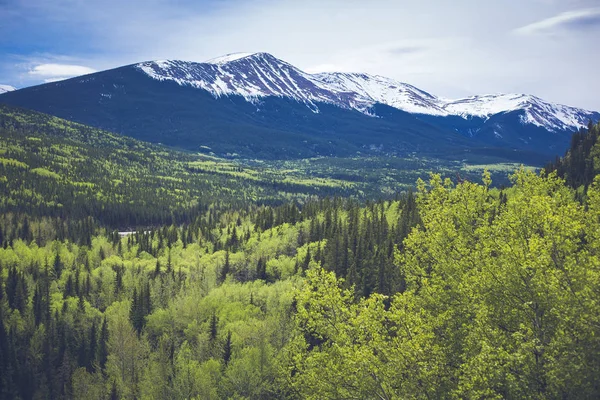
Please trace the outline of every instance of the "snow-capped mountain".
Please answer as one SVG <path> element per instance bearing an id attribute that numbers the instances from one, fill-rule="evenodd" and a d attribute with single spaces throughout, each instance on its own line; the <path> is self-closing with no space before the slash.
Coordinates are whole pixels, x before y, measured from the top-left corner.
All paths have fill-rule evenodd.
<path id="1" fill-rule="evenodd" d="M 180 61 L 154 61 L 138 64 L 137 67 L 153 78 L 162 81 L 169 80 L 174 81 L 183 86 L 190 86 L 208 91 L 216 97 L 232 95 L 239 95 L 252 102 L 262 97 L 271 96 L 290 98 L 308 105 L 313 111 L 318 112 L 316 104 L 320 102 L 333 104 L 346 108 L 350 107 L 360 109 L 360 105 L 354 102 L 355 93 L 344 93 L 330 90 L 327 86 L 288 63 L 278 59 L 267 53 L 239 53 L 216 58 L 203 63 Z"/>
<path id="2" fill-rule="evenodd" d="M 600 119 L 600 114 L 544 101 L 534 96 L 515 94 L 477 96 L 452 100 L 441 98 L 410 85 L 386 77 L 361 73 L 308 73 L 267 53 L 243 53 L 223 56 L 202 63 L 172 60 L 150 61 L 0 94 L 0 102 L 31 109 L 140 139 L 195 151 L 211 151 L 216 154 L 254 158 L 302 158 L 320 156 L 353 157 L 367 155 L 446 157 L 455 161 L 469 157 L 485 163 L 487 157 L 542 165 L 557 155 L 562 155 L 569 144 L 574 130 Z"/>
<path id="3" fill-rule="evenodd" d="M 13 86 L 0 84 L 0 94 L 13 91 L 17 89 L 14 87 Z"/>
<path id="4" fill-rule="evenodd" d="M 547 102 L 535 96 L 520 94 L 500 94 L 498 95 L 491 95 L 475 96 L 463 99 L 449 101 L 444 104 L 444 108 L 450 115 L 458 115 L 466 118 L 475 116 L 486 118 L 492 115 L 521 110 L 525 113 L 521 118 L 521 123 L 535 125 L 552 131 L 575 130 L 586 126 L 590 120 L 598 121 L 599 113 L 578 108 Z"/>
<path id="5" fill-rule="evenodd" d="M 136 66 L 154 79 L 174 81 L 183 86 L 190 86 L 208 91 L 215 97 L 238 95 L 251 102 L 270 96 L 289 98 L 305 104 L 314 112 L 319 112 L 318 103 L 326 103 L 347 109 L 353 109 L 370 115 L 372 106 L 377 103 L 384 104 L 409 113 L 437 116 L 459 116 L 466 119 L 477 117 L 487 119 L 493 115 L 522 110 L 520 122 L 525 125 L 529 124 L 553 131 L 572 131 L 586 126 L 589 120 L 598 120 L 600 114 L 582 109 L 547 102 L 535 96 L 520 94 L 506 94 L 475 96 L 467 98 L 450 100 L 437 97 L 408 84 L 384 77 L 362 73 L 325 73 L 309 74 L 267 53 L 235 53 L 209 60 L 203 63 L 180 61 L 153 61 L 141 63 Z"/>

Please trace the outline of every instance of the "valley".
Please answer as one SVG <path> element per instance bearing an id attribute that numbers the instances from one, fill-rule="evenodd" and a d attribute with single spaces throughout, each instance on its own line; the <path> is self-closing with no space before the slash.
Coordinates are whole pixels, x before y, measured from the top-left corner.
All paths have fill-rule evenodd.
<path id="1" fill-rule="evenodd" d="M 281 204 L 292 200 L 301 204 L 313 197 L 351 197 L 361 201 L 372 199 L 392 199 L 399 193 L 413 188 L 417 179 L 433 172 L 452 179 L 477 180 L 482 172 L 478 165 L 487 164 L 496 185 L 509 185 L 508 176 L 520 164 L 499 164 L 498 168 L 493 166 L 502 159 L 481 156 L 459 161 L 414 156 L 405 158 L 380 156 L 347 158 L 329 157 L 289 160 L 226 159 L 204 154 L 179 151 L 135 140 L 42 114 L 8 106 L 0 106 L 0 150 L 4 182 L 2 212 L 25 212 L 31 215 L 68 215 L 75 218 L 93 217 L 115 229 L 134 229 L 159 223 L 173 223 L 185 221 L 207 206 L 218 201 L 222 207 L 252 204 Z"/>

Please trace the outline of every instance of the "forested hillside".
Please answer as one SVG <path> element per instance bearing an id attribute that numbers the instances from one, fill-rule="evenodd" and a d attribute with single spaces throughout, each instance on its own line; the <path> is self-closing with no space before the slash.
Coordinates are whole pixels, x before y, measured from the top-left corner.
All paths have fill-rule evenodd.
<path id="1" fill-rule="evenodd" d="M 595 177 L 600 171 L 600 144 L 597 139 L 600 135 L 600 123 L 595 125 L 590 122 L 588 129 L 573 134 L 571 144 L 564 157 L 558 158 L 552 163 L 549 163 L 546 167 L 546 171 L 556 171 L 558 175 L 564 178 L 569 185 L 575 188 L 582 187 L 587 188 L 593 181 Z"/>
<path id="2" fill-rule="evenodd" d="M 3 108 L 1 121 L 0 318 L 0 398 L 13 399 L 221 399 L 270 399 L 539 398 L 596 398 L 600 396 L 600 230 L 600 177 L 587 185 L 583 196 L 555 174 L 518 169 L 511 178 L 512 186 L 502 190 L 493 187 L 489 172 L 483 173 L 480 184 L 460 178 L 457 184 L 436 174 L 417 182 L 417 192 L 406 191 L 386 200 L 366 201 L 349 181 L 324 178 L 286 180 L 272 171 L 246 168 L 225 160 L 173 151 L 34 113 Z M 120 233 L 115 229 L 132 223 L 138 231 Z M 575 141 L 586 142 L 599 128 Z"/>
<path id="3" fill-rule="evenodd" d="M 600 250 L 600 181 L 589 188 L 587 205 L 579 204 L 573 192 L 554 176 L 542 177 L 521 170 L 514 177 L 515 186 L 504 192 L 490 189 L 487 175 L 483 185 L 466 182 L 455 187 L 434 175 L 428 185 L 420 183 L 416 200 L 410 195 L 398 201 L 375 203 L 362 207 L 339 199 L 310 203 L 300 211 L 293 206 L 264 207 L 248 212 L 231 211 L 218 216 L 209 211 L 189 224 L 160 228 L 121 237 L 114 233 L 94 237 L 90 246 L 55 240 L 44 245 L 17 239 L 0 251 L 2 286 L 0 341 L 3 398 L 243 398 L 417 398 L 474 397 L 595 398 L 599 393 L 600 354 L 598 309 Z"/>
<path id="4" fill-rule="evenodd" d="M 285 174 L 271 169 L 249 168 L 229 161 L 208 156 L 171 150 L 42 114 L 0 104 L 0 229 L 9 237 L 29 237 L 32 230 L 39 230 L 53 239 L 52 231 L 61 233 L 58 237 L 68 237 L 72 240 L 88 240 L 97 225 L 123 229 L 189 221 L 209 208 L 239 207 L 250 204 L 271 204 L 304 199 L 314 195 L 358 195 L 365 185 L 325 177 L 315 178 L 300 174 Z M 22 215 L 38 220 L 36 224 L 24 223 Z"/>

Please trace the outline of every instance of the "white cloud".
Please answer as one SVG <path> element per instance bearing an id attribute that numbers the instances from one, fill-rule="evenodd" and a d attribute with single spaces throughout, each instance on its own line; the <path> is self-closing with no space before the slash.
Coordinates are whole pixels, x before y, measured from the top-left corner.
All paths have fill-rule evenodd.
<path id="1" fill-rule="evenodd" d="M 524 35 L 550 33 L 558 29 L 580 29 L 595 26 L 600 26 L 600 8 L 576 10 L 561 13 L 553 17 L 542 20 L 519 28 L 514 31 L 515 33 Z"/>
<path id="2" fill-rule="evenodd" d="M 94 69 L 80 65 L 60 64 L 49 63 L 47 64 L 40 64 L 33 67 L 28 73 L 31 75 L 46 78 L 45 82 L 50 82 L 54 80 L 59 80 L 71 77 L 88 74 L 96 72 Z"/>

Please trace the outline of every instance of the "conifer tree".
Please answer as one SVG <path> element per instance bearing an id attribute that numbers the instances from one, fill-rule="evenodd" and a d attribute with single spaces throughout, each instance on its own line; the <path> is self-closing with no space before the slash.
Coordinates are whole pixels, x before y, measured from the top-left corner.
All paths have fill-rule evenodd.
<path id="1" fill-rule="evenodd" d="M 102 323 L 97 349 L 97 359 L 101 370 L 104 371 L 108 357 L 108 326 L 107 322 L 106 317 L 104 317 Z"/>
<path id="2" fill-rule="evenodd" d="M 36 327 L 42 322 L 44 315 L 44 302 L 39 285 L 37 285 L 35 290 L 33 298 L 33 304 L 34 320 Z"/>
<path id="3" fill-rule="evenodd" d="M 210 333 L 209 331 L 210 336 L 209 336 L 211 341 L 212 341 L 216 340 L 218 333 L 218 320 L 216 315 L 214 311 L 211 316 L 210 325 Z"/>
<path id="4" fill-rule="evenodd" d="M 143 306 L 141 302 L 140 296 L 138 296 L 137 288 L 134 288 L 130 310 L 130 320 L 134 328 L 139 335 L 143 327 Z"/>
<path id="5" fill-rule="evenodd" d="M 94 320 L 90 329 L 89 340 L 89 356 L 87 362 L 86 367 L 89 373 L 94 372 L 95 367 L 98 348 L 97 330 L 96 321 Z"/>
<path id="6" fill-rule="evenodd" d="M 221 269 L 220 275 L 219 282 L 222 283 L 226 280 L 227 276 L 230 271 L 230 259 L 229 250 L 226 250 L 224 263 Z"/>
<path id="7" fill-rule="evenodd" d="M 223 349 L 223 360 L 226 367 L 228 365 L 231 358 L 232 350 L 231 335 L 231 331 L 228 331 L 228 332 L 225 343 Z"/>
<path id="8" fill-rule="evenodd" d="M 267 279 L 266 268 L 266 264 L 261 256 L 259 259 L 257 263 L 257 269 L 256 267 L 257 273 L 257 279 L 266 281 Z"/>
<path id="9" fill-rule="evenodd" d="M 63 264 L 59 254 L 58 251 L 55 255 L 55 257 L 53 263 L 54 272 L 57 279 L 60 279 L 63 268 Z"/>

